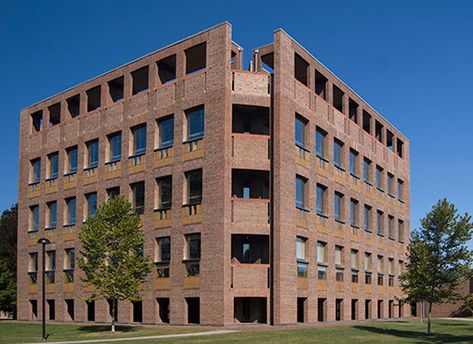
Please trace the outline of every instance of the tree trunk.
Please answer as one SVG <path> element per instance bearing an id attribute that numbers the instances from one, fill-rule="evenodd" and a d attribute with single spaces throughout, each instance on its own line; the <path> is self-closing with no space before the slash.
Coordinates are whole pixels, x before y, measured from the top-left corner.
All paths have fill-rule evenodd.
<path id="1" fill-rule="evenodd" d="M 420 319 L 420 323 L 423 324 L 424 308 L 424 301 L 422 301 L 421 304 Z"/>
<path id="2" fill-rule="evenodd" d="M 427 334 L 430 335 L 431 333 L 431 318 L 432 306 L 432 302 L 429 303 L 428 318 L 428 329 Z"/>
<path id="3" fill-rule="evenodd" d="M 111 304 L 112 308 L 112 312 L 111 317 L 112 317 L 111 332 L 114 333 L 115 333 L 115 323 L 116 319 L 115 318 L 116 300 L 114 299 L 113 298 Z"/>

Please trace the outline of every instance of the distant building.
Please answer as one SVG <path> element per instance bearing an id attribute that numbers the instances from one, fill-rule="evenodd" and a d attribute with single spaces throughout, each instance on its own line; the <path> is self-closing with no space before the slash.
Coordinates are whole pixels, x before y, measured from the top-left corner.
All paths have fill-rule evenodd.
<path id="1" fill-rule="evenodd" d="M 142 218 L 145 232 L 145 254 L 152 256 L 156 266 L 145 285 L 142 302 L 118 303 L 118 322 L 223 325 L 239 323 L 285 324 L 410 317 L 410 306 L 396 303 L 400 292 L 398 280 L 409 241 L 409 140 L 283 30 L 275 30 L 273 42 L 253 50 L 250 70 L 242 69 L 243 49 L 232 40 L 231 25 L 224 23 L 175 43 L 33 105 L 21 111 L 19 189 L 18 296 L 18 319 L 23 320 L 41 318 L 41 285 L 39 237 L 46 236 L 53 243 L 47 247 L 47 318 L 60 321 L 103 322 L 111 319 L 107 300 L 86 303 L 81 297 L 91 291 L 83 287 L 75 261 L 80 248 L 78 236 L 83 220 L 95 214 L 97 205 L 120 193 L 129 199 Z"/>
<path id="2" fill-rule="evenodd" d="M 462 307 L 464 302 L 460 301 L 454 303 L 453 302 L 438 304 L 433 304 L 432 311 L 432 317 L 456 317 L 469 315 L 470 316 L 473 314 L 466 314 Z M 460 289 L 462 295 L 465 296 L 473 294 L 473 277 L 472 279 L 466 280 L 461 284 Z"/>

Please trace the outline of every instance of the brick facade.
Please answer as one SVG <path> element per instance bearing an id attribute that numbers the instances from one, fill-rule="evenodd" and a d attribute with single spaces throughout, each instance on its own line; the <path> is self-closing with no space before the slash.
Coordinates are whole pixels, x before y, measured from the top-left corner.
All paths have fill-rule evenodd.
<path id="1" fill-rule="evenodd" d="M 365 300 L 371 300 L 370 318 L 377 318 L 378 300 L 382 300 L 381 318 L 409 316 L 407 307 L 401 312 L 397 303 L 399 262 L 404 260 L 409 236 L 409 140 L 281 29 L 274 32 L 274 42 L 253 51 L 251 71 L 242 70 L 242 49 L 232 41 L 230 24 L 224 23 L 171 45 L 24 109 L 20 116 L 18 281 L 18 319 L 41 319 L 41 276 L 32 265 L 30 253 L 39 253 L 38 237 L 46 236 L 52 242 L 46 249 L 56 251 L 55 282 L 47 284 L 48 315 L 60 321 L 109 321 L 107 301 L 97 301 L 93 310 L 80 298 L 89 292 L 82 285 L 79 269 L 74 270 L 74 283 L 67 283 L 63 265 L 67 248 L 81 249 L 77 234 L 87 211 L 86 194 L 97 192 L 98 205 L 107 199 L 107 189 L 119 186 L 121 194 L 132 200 L 131 184 L 143 181 L 145 186 L 143 222 L 145 233 L 144 253 L 157 260 L 157 238 L 170 237 L 169 277 L 159 277 L 156 270 L 151 273 L 144 287 L 142 304 L 138 306 L 119 302 L 118 321 L 125 323 L 136 321 L 152 324 L 169 321 L 172 325 L 196 322 L 207 325 L 227 325 L 243 322 L 259 322 L 276 324 L 357 319 L 365 319 Z M 198 275 L 186 271 L 186 235 L 200 232 L 201 248 Z M 204 136 L 197 140 L 188 140 L 187 110 L 204 105 Z M 202 169 L 202 201 L 188 206 L 185 172 Z M 156 178 L 172 175 L 172 208 L 163 210 L 157 206 Z M 173 145 L 164 149 L 158 146 L 157 120 L 173 114 L 174 118 Z M 131 128 L 146 123 L 146 153 L 139 156 L 132 155 L 133 137 Z M 363 158 L 371 159 L 370 176 L 374 178 L 376 164 L 383 168 L 383 190 L 363 181 Z M 121 160 L 109 163 L 108 135 L 121 131 Z M 327 280 L 318 280 L 317 241 L 326 243 Z M 147 90 L 133 95 L 134 71 L 148 66 Z M 296 237 L 304 237 L 306 277 L 297 275 Z M 99 139 L 98 166 L 86 169 L 87 141 Z M 66 173 L 66 148 L 78 145 L 77 173 Z M 295 208 L 296 175 L 305 178 L 304 209 Z M 295 114 L 304 118 L 305 147 L 295 146 Z M 66 226 L 66 199 L 76 196 L 76 225 Z M 317 157 L 315 153 L 316 126 L 325 131 L 325 157 Z M 114 102 L 109 81 L 123 76 L 123 99 Z M 343 247 L 342 254 L 343 281 L 335 281 L 335 245 Z M 316 187 L 318 183 L 327 188 L 323 215 L 316 212 Z M 100 85 L 101 102 L 97 109 L 88 112 L 89 90 Z M 334 220 L 334 191 L 344 194 L 343 219 Z M 344 143 L 341 155 L 342 169 L 334 166 L 333 142 L 335 138 Z M 193 66 L 203 61 L 188 49 L 203 44 L 205 50 L 204 67 L 188 73 Z M 58 177 L 46 179 L 50 170 L 48 156 L 58 151 Z M 365 285 L 364 252 L 371 253 L 372 285 Z M 57 225 L 49 229 L 47 204 L 57 201 Z M 357 257 L 358 283 L 352 283 L 351 250 L 357 250 Z M 32 181 L 32 160 L 41 158 L 41 179 Z M 357 175 L 350 175 L 350 148 L 357 151 Z M 383 256 L 383 285 L 377 286 L 377 256 Z M 376 210 L 383 211 L 384 233 L 376 234 Z M 363 229 L 364 204 L 372 206 L 369 228 Z M 80 95 L 78 116 L 73 116 L 68 99 Z M 357 201 L 355 223 L 350 223 L 350 198 Z M 394 285 L 388 285 L 389 258 L 393 260 Z M 52 117 L 51 106 L 60 103 L 60 121 Z M 42 111 L 42 128 L 36 131 L 34 125 L 38 111 Z M 398 219 L 403 221 L 405 242 L 398 236 Z M 388 173 L 393 176 L 391 193 L 386 190 Z M 321 93 L 318 72 L 327 79 Z M 163 77 L 167 68 L 174 69 L 175 77 Z M 402 180 L 402 196 L 397 194 L 397 179 Z M 392 217 L 393 236 L 388 235 L 389 217 Z M 38 221 L 35 225 L 34 206 L 39 206 Z M 172 56 L 165 68 L 158 62 Z M 344 93 L 333 96 L 334 85 Z M 323 307 L 319 307 L 322 298 L 326 300 Z M 365 127 L 363 118 L 369 119 Z"/>

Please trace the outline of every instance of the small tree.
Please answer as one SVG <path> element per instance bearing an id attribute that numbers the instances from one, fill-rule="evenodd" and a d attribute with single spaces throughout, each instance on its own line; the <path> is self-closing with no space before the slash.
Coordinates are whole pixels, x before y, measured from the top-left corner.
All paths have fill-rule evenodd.
<path id="1" fill-rule="evenodd" d="M 427 333 L 431 334 L 431 316 L 433 303 L 440 303 L 457 300 L 461 297 L 458 288 L 463 281 L 472 274 L 471 265 L 473 261 L 472 251 L 468 250 L 467 243 L 472 237 L 473 224 L 469 215 L 459 216 L 454 205 L 443 199 L 437 203 L 421 222 L 421 229 L 413 232 L 408 254 L 406 270 L 400 277 L 402 290 L 407 296 L 407 301 L 424 301 L 428 303 L 428 324 Z"/>
<path id="2" fill-rule="evenodd" d="M 17 295 L 16 291 L 17 287 L 16 283 L 17 251 L 17 205 L 15 204 L 9 209 L 3 212 L 0 218 L 0 311 L 6 312 L 11 317 L 16 318 L 16 301 Z"/>
<path id="3" fill-rule="evenodd" d="M 116 197 L 109 200 L 98 208 L 95 217 L 89 217 L 83 226 L 79 236 L 82 246 L 78 260 L 79 267 L 84 271 L 85 277 L 82 279 L 86 286 L 93 286 L 93 293 L 87 300 L 93 300 L 101 298 L 105 298 L 109 300 L 111 308 L 112 322 L 111 330 L 115 333 L 116 313 L 116 305 L 119 300 L 130 302 L 140 300 L 140 293 L 144 281 L 151 270 L 151 264 L 148 258 L 143 255 L 144 234 L 139 216 L 135 214 L 130 203 L 122 197 Z"/>

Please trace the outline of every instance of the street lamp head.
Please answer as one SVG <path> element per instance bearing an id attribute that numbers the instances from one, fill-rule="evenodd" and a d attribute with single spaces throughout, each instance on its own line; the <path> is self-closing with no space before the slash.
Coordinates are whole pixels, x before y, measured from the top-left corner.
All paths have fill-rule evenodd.
<path id="1" fill-rule="evenodd" d="M 39 244 L 46 245 L 50 244 L 51 242 L 46 238 L 43 237 L 39 239 L 37 243 Z"/>

